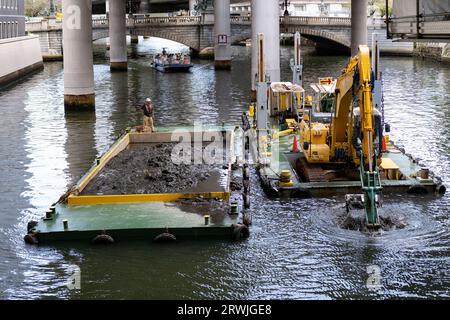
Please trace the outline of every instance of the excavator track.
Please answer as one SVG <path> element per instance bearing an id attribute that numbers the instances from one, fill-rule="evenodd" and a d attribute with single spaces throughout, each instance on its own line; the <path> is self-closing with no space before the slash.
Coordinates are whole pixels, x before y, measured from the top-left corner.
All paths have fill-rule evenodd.
<path id="1" fill-rule="evenodd" d="M 329 180 L 326 176 L 327 171 L 322 169 L 320 165 L 316 164 L 309 164 L 304 157 L 302 157 L 297 160 L 296 167 L 297 167 L 297 171 L 302 179 L 306 182 L 328 182 Z"/>

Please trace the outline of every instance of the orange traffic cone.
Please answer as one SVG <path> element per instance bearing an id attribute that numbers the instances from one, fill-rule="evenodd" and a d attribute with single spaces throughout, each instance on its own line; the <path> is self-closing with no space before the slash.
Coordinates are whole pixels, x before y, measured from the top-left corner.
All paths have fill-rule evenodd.
<path id="1" fill-rule="evenodd" d="M 384 135 L 382 138 L 382 151 L 383 153 L 387 152 L 387 148 L 386 139 Z"/>
<path id="2" fill-rule="evenodd" d="M 293 153 L 297 153 L 299 152 L 297 140 L 297 136 L 295 134 L 294 137 L 293 146 L 291 152 Z"/>

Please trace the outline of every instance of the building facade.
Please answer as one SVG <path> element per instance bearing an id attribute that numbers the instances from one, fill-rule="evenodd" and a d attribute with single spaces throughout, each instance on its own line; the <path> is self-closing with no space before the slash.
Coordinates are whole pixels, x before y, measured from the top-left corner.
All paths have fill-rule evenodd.
<path id="1" fill-rule="evenodd" d="M 25 31 L 24 0 L 0 0 L 0 88 L 13 82 L 18 79 L 23 77 L 32 72 L 43 68 L 43 63 L 39 40 L 39 36 L 25 36 Z"/>
<path id="2" fill-rule="evenodd" d="M 25 28 L 24 5 L 24 0 L 0 0 L 0 39 L 4 39 L 11 38 L 20 37 L 25 35 Z"/>
<path id="3" fill-rule="evenodd" d="M 313 17 L 317 16 L 340 17 L 350 17 L 350 0 L 289 0 L 287 10 L 290 16 L 306 16 Z M 251 5 L 250 1 L 244 1 L 240 3 L 231 4 L 231 14 L 236 15 L 247 16 L 251 14 Z M 284 1 L 280 1 L 280 15 L 283 15 L 286 8 L 284 8 Z"/>

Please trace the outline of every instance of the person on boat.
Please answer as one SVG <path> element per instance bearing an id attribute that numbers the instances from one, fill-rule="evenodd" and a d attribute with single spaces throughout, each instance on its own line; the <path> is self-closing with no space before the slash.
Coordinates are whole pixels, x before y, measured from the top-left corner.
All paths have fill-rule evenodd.
<path id="1" fill-rule="evenodd" d="M 151 131 L 152 133 L 156 131 L 154 127 L 154 107 L 151 99 L 147 98 L 142 108 L 144 115 L 144 120 L 143 124 L 145 131 Z"/>

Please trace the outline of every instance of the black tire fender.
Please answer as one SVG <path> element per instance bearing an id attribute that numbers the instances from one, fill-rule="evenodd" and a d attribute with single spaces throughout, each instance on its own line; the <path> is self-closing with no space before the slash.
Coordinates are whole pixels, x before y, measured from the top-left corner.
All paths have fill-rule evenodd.
<path id="1" fill-rule="evenodd" d="M 246 225 L 242 224 L 237 224 L 232 226 L 232 239 L 235 241 L 244 240 L 242 239 L 247 239 L 250 235 L 249 229 Z"/>
<path id="2" fill-rule="evenodd" d="M 177 241 L 176 236 L 170 233 L 166 232 L 155 237 L 153 240 L 154 243 L 172 243 Z"/>
<path id="3" fill-rule="evenodd" d="M 24 236 L 24 241 L 26 244 L 33 245 L 38 245 L 39 243 L 39 241 L 36 235 L 32 233 L 28 233 L 28 234 Z"/>
<path id="4" fill-rule="evenodd" d="M 103 234 L 98 235 L 91 240 L 92 244 L 99 245 L 107 245 L 114 244 L 115 241 L 113 237 L 110 236 L 105 233 L 101 233 Z"/>

